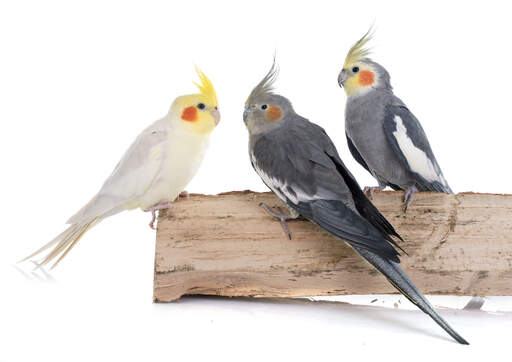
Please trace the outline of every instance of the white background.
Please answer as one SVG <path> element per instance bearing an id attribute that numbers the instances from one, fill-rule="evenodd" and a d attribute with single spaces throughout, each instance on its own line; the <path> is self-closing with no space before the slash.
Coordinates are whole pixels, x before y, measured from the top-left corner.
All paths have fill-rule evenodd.
<path id="1" fill-rule="evenodd" d="M 137 134 L 151 122 L 164 115 L 175 96 L 194 91 L 194 62 L 209 76 L 216 86 L 222 114 L 221 123 L 211 136 L 211 150 L 187 191 L 206 193 L 245 189 L 266 190 L 249 165 L 247 154 L 247 136 L 241 116 L 246 95 L 269 69 L 275 49 L 281 70 L 276 89 L 291 100 L 298 112 L 324 127 L 337 145 L 341 156 L 363 186 L 376 184 L 351 157 L 346 146 L 343 120 L 345 95 L 337 84 L 337 76 L 348 48 L 376 21 L 373 58 L 389 69 L 395 91 L 422 122 L 444 173 L 455 192 L 470 191 L 501 193 L 511 192 L 510 158 L 512 58 L 510 11 L 506 2 L 432 2 L 422 6 L 412 2 L 284 2 L 270 1 L 234 2 L 207 1 L 179 2 L 116 2 L 24 1 L 0 2 L 0 87 L 2 223 L 0 246 L 0 361 L 42 361 L 243 360 L 306 360 L 392 358 L 396 360 L 490 357 L 510 348 L 511 314 L 458 311 L 442 313 L 460 333 L 472 343 L 471 347 L 458 346 L 421 312 L 323 302 L 237 300 L 217 298 L 185 298 L 180 304 L 152 305 L 154 234 L 147 226 L 150 216 L 139 211 L 124 213 L 107 220 L 91 230 L 51 275 L 31 274 L 31 265 L 15 265 L 16 261 L 60 232 L 66 219 L 92 197 Z M 510 298 L 490 298 L 496 310 L 512 310 Z M 463 306 L 467 298 L 444 299 L 449 304 Z M 392 306 L 400 297 L 382 298 L 382 304 Z M 443 304 L 442 298 L 432 299 L 436 305 Z"/>

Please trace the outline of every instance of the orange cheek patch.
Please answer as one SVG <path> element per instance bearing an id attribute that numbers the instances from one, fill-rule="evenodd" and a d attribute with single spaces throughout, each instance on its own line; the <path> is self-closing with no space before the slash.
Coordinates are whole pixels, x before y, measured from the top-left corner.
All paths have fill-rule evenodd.
<path id="1" fill-rule="evenodd" d="M 266 119 L 273 122 L 277 120 L 282 116 L 282 112 L 280 107 L 275 105 L 269 107 L 266 112 Z"/>
<path id="2" fill-rule="evenodd" d="M 182 113 L 181 117 L 183 120 L 192 122 L 196 120 L 197 118 L 197 110 L 195 106 L 192 106 L 185 108 Z"/>
<path id="3" fill-rule="evenodd" d="M 358 77 L 358 81 L 361 86 L 368 86 L 373 84 L 375 80 L 375 76 L 373 72 L 366 70 L 364 70 L 360 72 Z"/>

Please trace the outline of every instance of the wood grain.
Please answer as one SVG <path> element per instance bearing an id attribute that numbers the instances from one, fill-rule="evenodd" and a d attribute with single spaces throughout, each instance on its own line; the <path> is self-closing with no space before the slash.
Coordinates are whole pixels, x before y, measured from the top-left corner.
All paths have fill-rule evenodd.
<path id="1" fill-rule="evenodd" d="M 273 194 L 244 191 L 213 195 L 192 195 L 175 203 L 173 208 L 159 214 L 156 245 L 154 287 L 154 302 L 173 301 L 186 294 L 201 294 L 231 296 L 276 297 L 291 297 L 324 295 L 396 293 L 395 289 L 376 271 L 343 242 L 331 236 L 310 222 L 294 220 L 288 223 L 294 239 L 290 241 L 283 232 L 279 222 L 266 214 L 258 203 L 265 202 L 271 206 L 280 203 Z M 376 192 L 374 202 L 405 240 L 401 245 L 410 254 L 402 256 L 402 267 L 425 294 L 480 295 L 512 295 L 512 195 L 502 195 L 466 193 L 454 195 L 435 193 L 418 193 L 408 212 L 402 212 L 402 192 Z"/>

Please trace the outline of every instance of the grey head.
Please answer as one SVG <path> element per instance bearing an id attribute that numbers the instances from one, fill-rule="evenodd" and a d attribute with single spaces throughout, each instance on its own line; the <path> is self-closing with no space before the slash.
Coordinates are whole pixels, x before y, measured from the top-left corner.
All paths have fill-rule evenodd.
<path id="1" fill-rule="evenodd" d="M 266 133 L 284 126 L 296 114 L 290 101 L 286 98 L 273 92 L 273 85 L 277 78 L 278 70 L 274 59 L 271 69 L 252 91 L 249 96 L 245 104 L 243 118 L 250 135 Z"/>
<path id="2" fill-rule="evenodd" d="M 344 88 L 348 97 L 361 95 L 373 90 L 379 90 L 392 91 L 392 87 L 390 81 L 390 76 L 387 70 L 381 65 L 369 58 L 370 49 L 365 46 L 373 37 L 372 28 L 366 34 L 351 47 L 347 55 L 342 69 L 338 77 L 338 83 L 340 87 Z"/>

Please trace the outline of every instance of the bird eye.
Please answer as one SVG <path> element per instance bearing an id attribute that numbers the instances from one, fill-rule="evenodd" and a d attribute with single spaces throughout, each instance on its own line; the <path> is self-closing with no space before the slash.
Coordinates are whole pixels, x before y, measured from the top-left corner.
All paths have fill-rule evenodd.
<path id="1" fill-rule="evenodd" d="M 199 103 L 197 106 L 198 109 L 203 110 L 207 107 L 206 106 L 204 103 Z"/>
<path id="2" fill-rule="evenodd" d="M 263 110 L 267 109 L 268 106 L 265 104 L 264 103 L 261 107 L 262 111 Z"/>
<path id="3" fill-rule="evenodd" d="M 352 69 L 352 72 L 355 73 L 356 73 L 360 70 L 358 66 L 354 66 Z"/>

